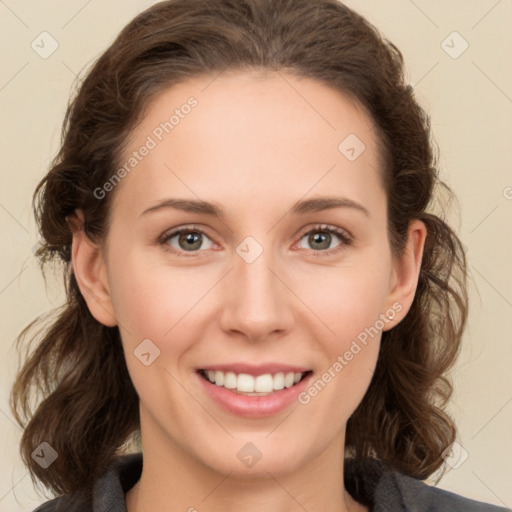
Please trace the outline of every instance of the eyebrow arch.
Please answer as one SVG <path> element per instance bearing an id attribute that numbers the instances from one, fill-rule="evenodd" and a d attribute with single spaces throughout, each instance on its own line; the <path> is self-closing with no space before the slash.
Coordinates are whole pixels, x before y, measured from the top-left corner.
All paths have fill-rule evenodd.
<path id="1" fill-rule="evenodd" d="M 351 208 L 364 214 L 365 216 L 370 217 L 369 211 L 362 205 L 348 198 L 328 197 L 318 197 L 306 200 L 300 200 L 293 205 L 290 211 L 291 215 L 302 215 L 307 213 L 323 211 L 336 208 Z M 204 214 L 216 217 L 220 219 L 224 219 L 225 215 L 222 209 L 218 204 L 201 200 L 168 198 L 158 202 L 153 206 L 143 211 L 140 216 L 166 208 L 172 208 L 188 212 Z"/>
<path id="2" fill-rule="evenodd" d="M 299 215 L 314 212 L 318 212 L 336 208 L 351 208 L 364 214 L 365 216 L 370 217 L 369 211 L 359 203 L 347 198 L 329 197 L 319 197 L 306 200 L 298 201 L 291 209 L 290 213 L 293 215 Z"/>

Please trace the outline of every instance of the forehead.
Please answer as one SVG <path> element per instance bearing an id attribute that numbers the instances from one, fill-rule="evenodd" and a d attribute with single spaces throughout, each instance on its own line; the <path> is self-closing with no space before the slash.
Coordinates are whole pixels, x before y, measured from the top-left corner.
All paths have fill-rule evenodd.
<path id="1" fill-rule="evenodd" d="M 284 201 L 288 195 L 295 200 L 307 194 L 326 192 L 336 188 L 358 196 L 380 187 L 378 141 L 371 119 L 357 103 L 342 93 L 315 80 L 296 76 L 283 72 L 249 72 L 225 73 L 191 79 L 164 90 L 149 105 L 141 122 L 134 130 L 120 163 L 127 171 L 116 191 L 123 201 L 139 209 L 155 198 L 160 198 L 166 193 L 188 197 L 213 197 L 218 202 L 227 201 L 242 206 L 250 202 Z"/>

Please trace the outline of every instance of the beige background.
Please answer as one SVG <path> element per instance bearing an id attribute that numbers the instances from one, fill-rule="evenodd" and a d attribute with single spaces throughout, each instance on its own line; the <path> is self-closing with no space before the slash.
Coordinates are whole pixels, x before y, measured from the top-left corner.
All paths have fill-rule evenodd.
<path id="1" fill-rule="evenodd" d="M 414 85 L 419 99 L 431 114 L 433 130 L 440 147 L 442 174 L 460 198 L 461 220 L 454 219 L 468 253 L 473 280 L 470 317 L 464 348 L 454 373 L 455 395 L 450 408 L 460 427 L 459 442 L 470 456 L 444 477 L 438 486 L 474 498 L 512 508 L 512 408 L 511 357 L 512 277 L 509 266 L 512 259 L 511 223 L 512 213 L 512 66 L 512 0 L 360 0 L 347 3 L 369 18 L 402 50 L 408 64 L 408 80 Z M 1 237 L 0 286 L 1 333 L 0 348 L 0 454 L 0 511 L 31 511 L 46 498 L 37 496 L 17 452 L 21 431 L 13 421 L 7 401 L 17 362 L 12 342 L 23 327 L 36 316 L 60 304 L 63 296 L 56 284 L 46 289 L 31 250 L 37 240 L 30 204 L 31 195 L 57 149 L 64 110 L 76 74 L 105 48 L 127 21 L 152 2 L 148 0 L 111 1 L 75 0 L 44 2 L 33 0 L 0 0 L 0 34 L 3 53 L 0 81 L 0 102 L 2 111 L 0 214 Z M 42 31 L 48 31 L 60 46 L 51 56 L 43 60 L 30 46 Z M 466 42 L 470 45 L 464 53 L 453 59 Z"/>

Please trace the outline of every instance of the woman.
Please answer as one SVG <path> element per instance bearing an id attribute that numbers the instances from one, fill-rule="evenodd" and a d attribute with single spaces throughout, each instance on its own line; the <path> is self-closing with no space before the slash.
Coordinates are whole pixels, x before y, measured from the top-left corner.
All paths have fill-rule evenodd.
<path id="1" fill-rule="evenodd" d="M 428 486 L 422 481 L 441 469 L 455 439 L 456 427 L 443 408 L 452 391 L 446 374 L 456 358 L 467 315 L 465 254 L 453 230 L 429 209 L 439 180 L 430 141 L 429 121 L 404 79 L 401 53 L 360 16 L 335 0 L 173 0 L 156 4 L 135 18 L 93 66 L 67 112 L 61 151 L 35 193 L 35 211 L 44 243 L 37 253 L 43 263 L 55 259 L 63 262 L 69 301 L 48 326 L 38 346 L 19 373 L 12 392 L 12 409 L 24 430 L 20 451 L 32 475 L 58 496 L 36 510 L 124 511 L 167 510 L 307 510 L 365 511 L 404 510 L 504 510 Z M 43 395 L 35 413 L 29 409 L 29 388 L 34 382 Z M 141 435 L 135 454 L 128 451 Z"/>

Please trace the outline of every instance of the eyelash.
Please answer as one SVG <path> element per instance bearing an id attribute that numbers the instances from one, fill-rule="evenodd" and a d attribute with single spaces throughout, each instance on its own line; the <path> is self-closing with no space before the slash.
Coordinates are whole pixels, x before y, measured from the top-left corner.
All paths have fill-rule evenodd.
<path id="1" fill-rule="evenodd" d="M 312 254 L 316 257 L 335 254 L 346 249 L 346 247 L 352 245 L 353 239 L 346 231 L 332 226 L 322 225 L 317 225 L 310 229 L 301 233 L 299 240 L 301 240 L 305 236 L 316 232 L 334 234 L 343 242 L 338 246 L 334 248 L 325 250 L 313 250 Z M 196 254 L 203 251 L 192 251 L 187 254 L 187 251 L 178 251 L 171 247 L 167 242 L 174 237 L 183 233 L 197 233 L 203 235 L 208 238 L 210 238 L 203 230 L 195 226 L 185 227 L 173 231 L 169 233 L 165 233 L 159 240 L 160 245 L 162 245 L 165 250 L 181 257 L 196 257 Z"/>

